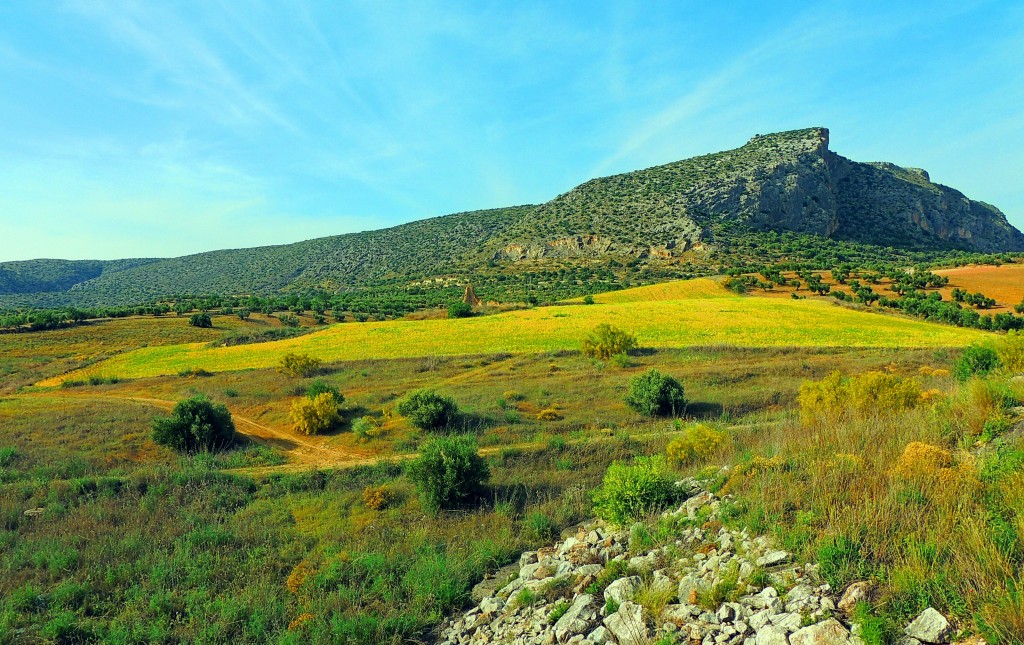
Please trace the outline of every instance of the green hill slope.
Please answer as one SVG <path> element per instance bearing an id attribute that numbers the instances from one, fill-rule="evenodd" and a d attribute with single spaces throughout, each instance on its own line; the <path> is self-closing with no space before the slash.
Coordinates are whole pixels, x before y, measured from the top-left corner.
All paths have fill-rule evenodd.
<path id="1" fill-rule="evenodd" d="M 462 213 L 419 221 L 388 229 L 316 239 L 289 245 L 217 251 L 170 259 L 105 262 L 45 260 L 0 264 L 0 307 L 129 304 L 175 294 L 268 294 L 315 289 L 338 291 L 406 283 L 417 279 L 485 270 L 513 276 L 545 262 L 557 269 L 578 262 L 674 263 L 684 258 L 689 267 L 719 267 L 746 261 L 832 257 L 895 257 L 895 250 L 932 253 L 960 250 L 984 252 L 1024 251 L 1024 237 L 996 207 L 969 199 L 952 188 L 932 183 L 926 172 L 885 163 L 855 163 L 828 150 L 828 129 L 811 128 L 754 137 L 740 148 L 619 175 L 591 180 L 541 206 L 520 206 Z M 777 233 L 810 235 L 782 251 L 780 245 L 768 248 Z M 840 241 L 868 247 L 842 246 Z"/>

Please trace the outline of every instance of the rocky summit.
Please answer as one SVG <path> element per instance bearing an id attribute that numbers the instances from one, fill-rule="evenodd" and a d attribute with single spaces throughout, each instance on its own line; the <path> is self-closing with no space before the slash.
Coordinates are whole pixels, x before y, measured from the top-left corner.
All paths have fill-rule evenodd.
<path id="1" fill-rule="evenodd" d="M 731 239 L 748 230 L 786 231 L 901 248 L 960 248 L 987 252 L 1024 250 L 1024 236 L 1010 224 L 1000 209 L 968 198 L 955 189 L 931 182 L 927 171 L 884 163 L 858 163 L 829 150 L 829 130 L 818 127 L 753 137 L 740 148 L 619 175 L 592 180 L 535 209 L 497 238 L 506 242 L 496 256 L 516 260 L 549 256 L 599 255 L 613 252 L 664 258 Z"/>
<path id="2" fill-rule="evenodd" d="M 443 645 L 511 644 L 516 645 L 647 645 L 655 643 L 698 643 L 709 645 L 859 645 L 861 627 L 852 618 L 856 604 L 869 598 L 872 585 L 866 581 L 855 582 L 844 590 L 836 590 L 820 578 L 815 563 L 798 563 L 766 537 L 723 527 L 720 516 L 723 500 L 710 492 L 699 481 L 691 478 L 675 484 L 690 495 L 679 507 L 662 515 L 682 528 L 667 545 L 648 549 L 638 547 L 652 528 L 643 522 L 626 529 L 613 528 L 598 520 L 582 524 L 565 539 L 549 547 L 522 554 L 518 563 L 480 584 L 474 591 L 476 606 L 442 626 L 437 642 Z M 950 644 L 953 627 L 942 614 L 930 607 L 906 627 L 901 645 Z M 976 637 L 970 645 L 983 645 Z"/>

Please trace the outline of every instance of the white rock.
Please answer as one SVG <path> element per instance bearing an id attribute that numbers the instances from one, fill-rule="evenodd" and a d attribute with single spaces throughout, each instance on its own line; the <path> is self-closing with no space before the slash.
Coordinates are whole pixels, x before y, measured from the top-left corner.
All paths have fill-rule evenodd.
<path id="1" fill-rule="evenodd" d="M 640 581 L 639 576 L 629 576 L 631 577 L 621 578 L 613 582 L 607 586 L 604 592 L 604 597 L 606 601 L 611 600 L 621 605 L 632 598 Z"/>
<path id="2" fill-rule="evenodd" d="M 837 605 L 839 609 L 847 615 L 852 615 L 855 608 L 858 603 L 868 601 L 872 587 L 871 583 L 867 581 L 859 581 L 850 584 L 843 593 Z"/>
<path id="3" fill-rule="evenodd" d="M 920 614 L 904 631 L 906 635 L 926 643 L 947 643 L 951 631 L 949 623 L 944 616 L 933 608 L 929 607 Z"/>
<path id="4" fill-rule="evenodd" d="M 553 630 L 556 638 L 559 642 L 564 642 L 574 635 L 582 633 L 588 629 L 597 616 L 594 597 L 589 594 L 583 594 L 576 598 L 564 615 L 555 623 Z"/>
<path id="5" fill-rule="evenodd" d="M 646 645 L 650 638 L 648 629 L 643 617 L 643 607 L 635 603 L 627 601 L 621 604 L 618 611 L 605 618 L 603 623 L 619 645 Z"/>
<path id="6" fill-rule="evenodd" d="M 786 635 L 786 631 L 776 626 L 769 625 L 757 631 L 755 639 L 755 645 L 788 645 L 788 640 Z"/>
<path id="7" fill-rule="evenodd" d="M 849 632 L 843 625 L 832 617 L 822 622 L 800 629 L 791 635 L 789 641 L 791 645 L 847 645 L 851 643 L 851 636 Z"/>
<path id="8" fill-rule="evenodd" d="M 770 551 L 755 561 L 758 567 L 766 567 L 771 566 L 785 562 L 790 558 L 790 554 L 785 551 L 778 550 L 776 551 Z"/>
<path id="9" fill-rule="evenodd" d="M 595 645 L 603 645 L 610 640 L 611 636 L 608 630 L 602 625 L 600 625 L 587 636 L 587 640 L 588 640 Z"/>

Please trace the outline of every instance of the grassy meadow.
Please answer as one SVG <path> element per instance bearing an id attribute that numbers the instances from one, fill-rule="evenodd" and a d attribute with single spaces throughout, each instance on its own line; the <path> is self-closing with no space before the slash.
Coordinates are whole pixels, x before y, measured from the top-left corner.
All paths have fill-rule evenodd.
<path id="1" fill-rule="evenodd" d="M 724 441 L 692 462 L 671 465 L 673 476 L 702 474 L 717 492 L 731 494 L 724 521 L 769 535 L 804 561 L 815 561 L 836 588 L 863 577 L 876 581 L 876 594 L 860 616 L 869 645 L 892 642 L 907 619 L 929 605 L 951 616 L 960 634 L 981 633 L 993 643 L 1023 640 L 1020 566 L 1024 563 L 1024 505 L 1019 494 L 1024 458 L 1018 414 L 1024 388 L 1008 371 L 958 384 L 948 372 L 966 344 L 998 342 L 998 335 L 863 312 L 817 300 L 780 300 L 734 296 L 709 279 L 601 294 L 593 305 L 569 304 L 468 319 L 346 323 L 291 340 L 215 348 L 206 344 L 253 324 L 216 316 L 214 330 L 191 329 L 185 319 L 136 320 L 0 338 L 15 356 L 39 358 L 11 361 L 0 408 L 0 643 L 150 642 L 379 643 L 430 642 L 437 624 L 467 603 L 471 586 L 593 514 L 590 495 L 611 462 L 660 453 L 697 423 L 709 425 Z M 452 431 L 473 434 L 492 473 L 484 494 L 455 510 L 433 514 L 426 509 L 402 465 L 432 436 L 395 412 L 397 400 L 420 387 L 452 397 L 462 412 Z M 176 402 L 197 393 L 228 406 L 243 437 L 226 453 L 180 456 L 153 442 L 150 424 Z M 850 398 L 834 416 L 814 420 L 801 415 L 800 388 L 835 371 L 901 378 L 921 391 L 908 410 L 864 405 L 884 397 Z M 681 380 L 689 403 L 681 420 L 645 418 L 623 404 L 629 380 L 654 367 Z M 288 412 L 316 379 L 344 393 L 341 423 L 323 435 L 295 433 Z M 637 333 L 642 350 L 602 362 L 579 354 L 579 339 L 602 321 Z M 68 363 L 68 346 L 90 361 L 96 378 L 73 387 L 22 387 L 34 380 L 56 377 Z M 308 352 L 326 360 L 320 374 L 306 379 L 277 372 L 277 360 L 286 351 Z M 907 475 L 907 449 L 925 443 L 921 468 Z M 357 419 L 372 419 L 373 432 L 361 436 L 352 430 Z M 369 503 L 368 487 L 386 490 L 384 506 Z"/>
<path id="2" fill-rule="evenodd" d="M 502 352 L 516 354 L 576 350 L 582 337 L 597 325 L 607 323 L 632 331 L 644 347 L 671 348 L 722 345 L 742 347 L 961 347 L 983 336 L 978 332 L 898 317 L 862 312 L 817 300 L 779 300 L 734 296 L 712 280 L 702 279 L 606 294 L 595 298 L 597 304 L 545 307 L 463 319 L 344 323 L 306 336 L 270 343 L 216 348 L 198 344 L 148 347 L 116 356 L 83 369 L 41 381 L 40 385 L 49 386 L 94 375 L 124 379 L 176 374 L 187 370 L 226 371 L 275 366 L 285 353 L 307 353 L 326 361 L 468 355 Z"/>

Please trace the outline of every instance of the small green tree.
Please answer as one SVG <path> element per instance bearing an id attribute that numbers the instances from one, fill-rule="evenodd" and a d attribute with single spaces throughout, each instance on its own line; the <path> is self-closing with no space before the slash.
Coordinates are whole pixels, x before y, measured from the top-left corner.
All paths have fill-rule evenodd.
<path id="1" fill-rule="evenodd" d="M 189 319 L 189 325 L 201 328 L 212 328 L 212 320 L 209 314 L 205 313 L 198 313 L 193 315 Z"/>
<path id="2" fill-rule="evenodd" d="M 449 426 L 456 420 L 459 410 L 453 399 L 438 394 L 431 390 L 424 389 L 411 392 L 396 404 L 396 410 L 418 428 L 426 430 L 438 430 Z"/>
<path id="3" fill-rule="evenodd" d="M 153 422 L 153 437 L 155 442 L 181 452 L 189 453 L 220 450 L 230 446 L 235 440 L 235 427 L 229 411 L 224 405 L 213 403 L 202 394 L 177 402 L 170 417 L 156 417 Z"/>
<path id="4" fill-rule="evenodd" d="M 235 315 L 241 320 L 245 321 L 250 317 L 251 313 L 250 309 L 243 308 L 236 310 Z"/>
<path id="5" fill-rule="evenodd" d="M 425 508 L 431 512 L 457 507 L 480 494 L 490 474 L 486 461 L 478 455 L 476 439 L 469 435 L 436 438 L 423 446 L 417 459 L 410 463 L 407 469 L 408 476 L 415 483 Z"/>
<path id="6" fill-rule="evenodd" d="M 595 304 L 595 300 L 593 296 L 594 295 L 589 294 L 584 296 L 582 301 L 584 305 L 591 305 Z"/>
<path id="7" fill-rule="evenodd" d="M 629 391 L 624 400 L 627 405 L 639 413 L 648 416 L 678 416 L 684 411 L 686 403 L 683 385 L 672 376 L 664 375 L 657 370 L 653 368 L 645 373 L 632 378 L 629 383 Z"/>
<path id="8" fill-rule="evenodd" d="M 973 345 L 966 348 L 963 353 L 955 362 L 953 366 L 953 375 L 958 381 L 963 382 L 975 375 L 986 375 L 998 367 L 1000 362 L 997 352 L 993 348 L 977 345 Z"/>
<path id="9" fill-rule="evenodd" d="M 664 459 L 657 457 L 638 457 L 630 464 L 616 461 L 611 464 L 605 474 L 602 484 L 593 494 L 594 509 L 598 517 L 612 524 L 621 526 L 639 520 L 652 513 L 662 509 L 675 498 L 675 489 L 672 481 L 666 472 Z"/>
<path id="10" fill-rule="evenodd" d="M 448 319 L 471 317 L 473 313 L 472 308 L 467 302 L 457 301 L 448 305 L 447 309 Z"/>
<path id="11" fill-rule="evenodd" d="M 635 336 L 606 323 L 597 326 L 588 337 L 583 340 L 581 347 L 582 353 L 587 356 L 605 360 L 616 354 L 627 354 L 635 349 L 638 344 Z"/>

